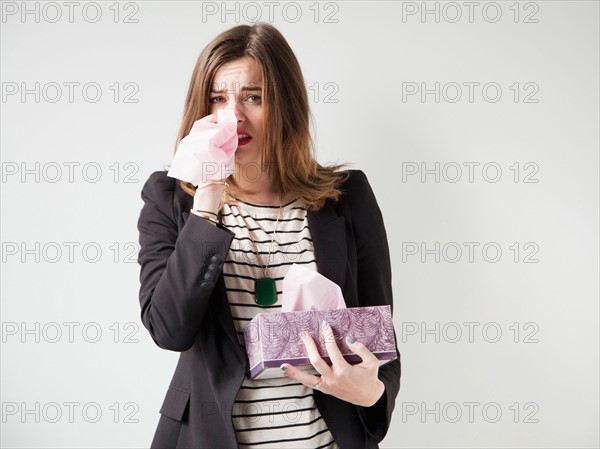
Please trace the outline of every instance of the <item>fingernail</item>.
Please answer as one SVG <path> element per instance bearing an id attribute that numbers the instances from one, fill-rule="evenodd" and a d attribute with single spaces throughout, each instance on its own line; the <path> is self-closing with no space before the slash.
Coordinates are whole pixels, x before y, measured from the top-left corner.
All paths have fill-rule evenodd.
<path id="1" fill-rule="evenodd" d="M 346 339 L 347 342 L 351 344 L 355 342 L 356 341 L 354 337 L 350 336 L 347 336 Z"/>
<path id="2" fill-rule="evenodd" d="M 288 368 L 287 367 L 287 366 L 282 365 L 281 364 L 280 369 L 285 372 Z"/>
<path id="3" fill-rule="evenodd" d="M 325 320 L 323 320 L 322 323 L 322 329 L 326 330 L 328 327 L 329 326 L 327 321 Z"/>

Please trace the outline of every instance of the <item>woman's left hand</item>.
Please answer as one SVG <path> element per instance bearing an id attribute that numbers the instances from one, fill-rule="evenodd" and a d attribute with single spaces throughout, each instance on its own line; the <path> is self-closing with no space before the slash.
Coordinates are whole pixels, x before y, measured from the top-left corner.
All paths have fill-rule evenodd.
<path id="1" fill-rule="evenodd" d="M 361 343 L 349 338 L 346 341 L 350 349 L 363 360 L 359 364 L 351 365 L 345 360 L 338 347 L 331 326 L 324 320 L 322 326 L 327 352 L 332 362 L 331 366 L 321 358 L 314 340 L 307 332 L 303 332 L 301 337 L 306 348 L 312 365 L 321 375 L 320 377 L 305 372 L 287 363 L 280 365 L 287 377 L 294 379 L 312 388 L 320 382 L 318 389 L 324 393 L 330 394 L 340 399 L 360 406 L 369 407 L 375 404 L 385 391 L 385 384 L 378 378 L 379 360 Z"/>

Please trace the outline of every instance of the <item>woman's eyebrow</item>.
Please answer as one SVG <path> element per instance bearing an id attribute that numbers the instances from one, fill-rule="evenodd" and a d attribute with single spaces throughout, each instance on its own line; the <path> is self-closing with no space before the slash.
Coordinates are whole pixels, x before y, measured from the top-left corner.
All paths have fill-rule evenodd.
<path id="1" fill-rule="evenodd" d="M 249 86 L 245 86 L 240 90 L 245 91 L 262 91 L 262 87 L 257 85 L 247 85 Z"/>
<path id="2" fill-rule="evenodd" d="M 246 85 L 240 89 L 242 92 L 253 91 L 262 91 L 262 87 L 260 85 L 250 84 L 251 85 Z M 229 92 L 229 90 L 221 88 L 222 89 L 217 89 L 216 87 L 212 87 L 210 91 L 211 94 L 215 94 L 220 93 Z"/>

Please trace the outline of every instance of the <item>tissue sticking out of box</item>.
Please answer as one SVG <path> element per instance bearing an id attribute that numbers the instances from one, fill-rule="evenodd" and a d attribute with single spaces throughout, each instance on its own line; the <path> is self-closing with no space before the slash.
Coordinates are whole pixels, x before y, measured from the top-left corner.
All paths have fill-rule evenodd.
<path id="1" fill-rule="evenodd" d="M 290 268 L 283 280 L 282 305 L 281 312 L 305 311 L 310 310 L 320 310 L 341 309 L 346 307 L 341 288 L 335 283 L 316 271 L 311 270 L 295 263 Z"/>

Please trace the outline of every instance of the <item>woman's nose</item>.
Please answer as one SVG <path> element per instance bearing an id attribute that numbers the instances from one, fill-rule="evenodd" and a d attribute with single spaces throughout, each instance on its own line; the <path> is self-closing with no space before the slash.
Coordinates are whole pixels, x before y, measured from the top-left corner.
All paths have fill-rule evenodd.
<path id="1" fill-rule="evenodd" d="M 241 121 L 244 117 L 243 109 L 240 101 L 238 101 L 237 96 L 232 96 L 229 100 L 225 108 L 225 109 L 229 109 L 233 111 L 235 115 L 238 119 L 238 121 Z"/>

